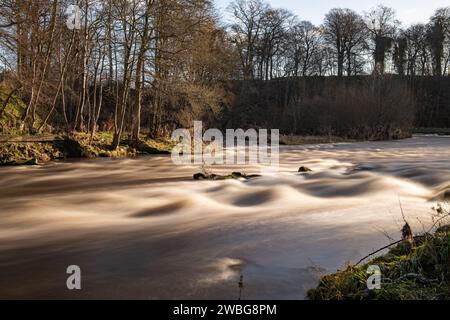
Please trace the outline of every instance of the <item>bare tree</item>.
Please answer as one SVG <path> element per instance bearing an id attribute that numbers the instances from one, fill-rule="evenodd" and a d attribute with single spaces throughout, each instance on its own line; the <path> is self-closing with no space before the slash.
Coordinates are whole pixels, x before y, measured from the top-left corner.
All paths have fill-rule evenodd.
<path id="1" fill-rule="evenodd" d="M 244 79 L 250 79 L 254 78 L 254 67 L 256 51 L 256 45 L 262 31 L 262 26 L 263 20 L 269 8 L 267 4 L 260 0 L 237 0 L 229 5 L 229 11 L 233 14 L 234 22 L 231 27 L 232 36 L 240 55 Z"/>
<path id="2" fill-rule="evenodd" d="M 137 13 L 139 6 L 139 1 L 135 0 L 130 1 L 124 0 L 118 0 L 116 6 L 117 14 L 117 18 L 120 28 L 119 30 L 120 38 L 116 40 L 121 43 L 122 55 L 121 59 L 122 67 L 122 80 L 120 93 L 115 108 L 115 120 L 114 135 L 112 145 L 112 149 L 117 149 L 121 141 L 125 123 L 125 119 L 128 108 L 130 90 L 132 83 L 132 76 L 135 66 L 136 37 L 137 37 L 136 29 L 137 25 Z"/>
<path id="3" fill-rule="evenodd" d="M 320 49 L 322 39 L 322 35 L 319 28 L 314 26 L 310 21 L 301 21 L 293 26 L 288 34 L 286 44 L 286 52 L 289 60 L 288 65 L 289 73 L 295 76 L 308 76 L 317 72 L 317 68 L 315 68 L 315 61 L 314 59 Z"/>
<path id="4" fill-rule="evenodd" d="M 330 11 L 325 17 L 324 26 L 325 38 L 332 49 L 336 57 L 337 73 L 338 77 L 342 77 L 344 73 L 344 65 L 347 61 L 347 66 L 346 70 L 348 76 L 352 75 L 354 69 L 356 71 L 357 59 L 362 53 L 367 36 L 364 22 L 361 16 L 352 10 L 336 8 Z"/>
<path id="5" fill-rule="evenodd" d="M 144 75 L 144 65 L 147 51 L 153 33 L 153 29 L 150 23 L 152 9 L 154 9 L 154 0 L 145 0 L 143 4 L 144 8 L 141 19 L 142 23 L 138 42 L 140 47 L 137 59 L 137 65 L 135 75 L 135 94 L 132 128 L 132 139 L 135 141 L 139 141 L 141 122 L 141 116 Z"/>
<path id="6" fill-rule="evenodd" d="M 362 63 L 361 61 L 365 52 L 367 44 L 367 39 L 366 41 L 368 35 L 365 23 L 363 19 L 359 14 L 352 10 L 347 9 L 344 13 L 343 19 L 344 27 L 344 45 L 346 57 L 347 71 L 347 76 L 356 75 L 358 72 Z"/>
<path id="7" fill-rule="evenodd" d="M 344 9 L 335 8 L 330 11 L 325 17 L 324 26 L 325 34 L 325 38 L 329 44 L 333 49 L 333 51 L 336 57 L 337 71 L 337 75 L 341 77 L 343 76 L 345 53 L 345 47 L 344 38 L 345 30 L 344 19 L 345 13 Z"/>
<path id="8" fill-rule="evenodd" d="M 422 24 L 416 24 L 411 26 L 406 30 L 404 32 L 404 36 L 406 40 L 407 72 L 408 75 L 414 76 L 418 74 L 419 70 L 422 75 L 426 75 L 426 64 L 428 59 L 427 40 L 427 33 L 426 26 Z"/>
<path id="9" fill-rule="evenodd" d="M 259 66 L 259 77 L 262 79 L 268 80 L 273 78 L 276 71 L 281 69 L 275 65 L 283 49 L 283 45 L 292 20 L 292 14 L 286 10 L 269 8 L 264 14 L 261 25 L 262 33 L 257 45 L 257 59 Z"/>

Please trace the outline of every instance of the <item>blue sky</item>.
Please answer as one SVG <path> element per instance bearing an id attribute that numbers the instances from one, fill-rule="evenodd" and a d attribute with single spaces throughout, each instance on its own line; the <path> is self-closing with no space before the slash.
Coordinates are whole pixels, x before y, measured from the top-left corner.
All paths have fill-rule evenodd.
<path id="1" fill-rule="evenodd" d="M 320 24 L 323 20 L 324 15 L 332 8 L 339 7 L 352 9 L 358 12 L 366 11 L 375 6 L 381 3 L 392 8 L 396 9 L 399 20 L 406 26 L 418 22 L 426 22 L 436 9 L 440 7 L 450 6 L 450 0 L 387 0 L 383 1 L 377 0 L 268 0 L 273 7 L 284 8 L 288 9 L 296 14 L 303 20 L 307 20 L 311 21 L 315 24 Z M 221 14 L 226 18 L 225 9 L 232 0 L 214 0 Z"/>

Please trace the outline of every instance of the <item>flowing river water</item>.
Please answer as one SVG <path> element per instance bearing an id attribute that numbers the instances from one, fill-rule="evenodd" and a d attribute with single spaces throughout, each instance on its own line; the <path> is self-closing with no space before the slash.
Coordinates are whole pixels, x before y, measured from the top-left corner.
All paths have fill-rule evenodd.
<path id="1" fill-rule="evenodd" d="M 243 299 L 303 299 L 308 289 L 315 286 L 320 275 L 326 272 L 333 272 L 377 249 L 400 237 L 400 230 L 403 224 L 399 201 L 415 232 L 419 232 L 431 225 L 431 207 L 450 192 L 450 137 L 418 136 L 411 139 L 399 141 L 281 147 L 279 172 L 248 181 L 192 181 L 192 175 L 201 170 L 194 166 L 175 166 L 168 155 L 119 160 L 71 161 L 32 167 L 0 167 L 0 298 L 129 299 L 237 299 L 239 294 L 238 281 L 242 274 L 244 282 Z M 77 264 L 82 269 L 82 291 L 69 291 L 66 287 L 66 267 Z M 258 174 L 258 167 L 221 167 L 213 169 L 215 173 L 229 173 L 235 171 Z M 296 173 L 300 166 L 310 167 L 314 171 L 307 175 Z"/>

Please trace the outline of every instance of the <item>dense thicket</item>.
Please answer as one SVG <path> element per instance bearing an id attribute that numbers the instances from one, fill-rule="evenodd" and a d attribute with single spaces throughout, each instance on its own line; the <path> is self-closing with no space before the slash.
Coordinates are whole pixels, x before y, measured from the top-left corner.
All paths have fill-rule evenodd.
<path id="1" fill-rule="evenodd" d="M 193 120 L 204 120 L 208 126 L 224 126 L 231 124 L 277 126 L 290 133 L 323 133 L 373 138 L 397 136 L 411 125 L 416 101 L 420 126 L 448 126 L 447 103 L 448 81 L 443 80 L 450 72 L 450 8 L 438 9 L 428 23 L 401 28 L 393 9 L 382 6 L 361 14 L 349 9 L 333 8 L 319 27 L 300 19 L 287 10 L 273 8 L 262 0 L 235 0 L 228 9 L 231 18 L 226 24 L 218 18 L 211 0 L 0 0 L 0 121 L 11 101 L 19 100 L 24 102 L 15 110 L 19 115 L 12 128 L 0 129 L 32 134 L 48 131 L 85 131 L 94 136 L 97 130 L 114 131 L 113 149 L 117 147 L 126 134 L 138 141 L 142 130 L 150 136 L 168 135 L 174 128 L 191 127 Z M 320 93 L 310 92 L 309 83 L 323 82 Z M 279 83 L 289 83 L 289 90 L 275 91 Z M 358 81 L 360 75 L 374 75 Z M 267 81 L 271 83 L 255 85 L 256 81 Z M 405 116 L 403 122 L 397 119 L 401 113 Z M 435 80 L 424 80 L 426 76 L 434 76 Z M 397 74 L 400 78 L 391 79 L 390 74 Z M 348 77 L 356 77 L 349 86 Z M 278 102 L 270 107 L 266 101 Z M 301 77 L 295 81 L 286 79 Z"/>
<path id="2" fill-rule="evenodd" d="M 445 77 L 409 77 L 407 80 L 411 91 L 415 93 L 417 109 L 415 126 L 421 128 L 450 128 L 450 76 Z"/>
<path id="3" fill-rule="evenodd" d="M 243 127 L 282 128 L 282 133 L 305 135 L 334 135 L 360 139 L 374 139 L 401 138 L 410 135 L 413 127 L 428 128 L 446 128 L 450 126 L 450 77 L 440 77 L 426 76 L 406 77 L 395 75 L 370 75 L 372 76 L 334 77 L 295 77 L 266 81 L 256 80 L 235 82 L 234 89 L 236 97 L 234 106 L 225 114 L 224 121 L 226 127 Z"/>

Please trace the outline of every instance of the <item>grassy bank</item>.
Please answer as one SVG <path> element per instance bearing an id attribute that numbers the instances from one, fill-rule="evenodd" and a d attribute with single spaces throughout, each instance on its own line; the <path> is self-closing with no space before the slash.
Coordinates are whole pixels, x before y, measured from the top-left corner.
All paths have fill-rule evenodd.
<path id="1" fill-rule="evenodd" d="M 0 142 L 0 165 L 34 165 L 51 161 L 62 160 L 68 158 L 81 158 L 92 159 L 101 157 L 108 158 L 134 157 L 139 155 L 162 154 L 168 154 L 173 146 L 173 142 L 165 139 L 146 139 L 143 137 L 139 143 L 129 141 L 125 141 L 115 150 L 111 150 L 110 146 L 112 142 L 113 137 L 112 133 L 106 132 L 101 132 L 96 134 L 91 143 L 89 134 L 79 133 L 68 136 L 57 136 L 49 141 L 43 141 L 47 139 L 36 136 L 29 140 L 21 141 L 20 137 L 10 136 L 10 142 Z"/>
<path id="2" fill-rule="evenodd" d="M 312 300 L 446 300 L 450 299 L 450 226 L 447 225 L 436 230 L 434 234 L 426 234 L 415 238 L 413 246 L 407 241 L 402 242 L 390 249 L 388 253 L 369 262 L 362 266 L 350 266 L 344 271 L 324 276 L 321 280 L 317 288 L 308 291 L 308 298 Z M 382 281 L 381 290 L 367 290 L 367 280 L 370 275 L 367 273 L 368 267 L 375 265 L 381 269 Z"/>

